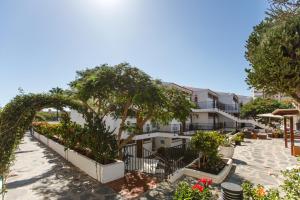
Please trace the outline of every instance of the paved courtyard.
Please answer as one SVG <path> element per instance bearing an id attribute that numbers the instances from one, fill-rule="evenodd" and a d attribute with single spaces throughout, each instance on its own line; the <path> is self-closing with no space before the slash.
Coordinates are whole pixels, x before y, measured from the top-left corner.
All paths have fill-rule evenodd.
<path id="1" fill-rule="evenodd" d="M 280 171 L 285 169 L 290 166 L 293 166 L 297 164 L 297 159 L 290 155 L 290 149 L 285 148 L 283 139 L 257 140 L 250 140 L 245 139 L 241 146 L 236 146 L 233 160 L 234 164 L 232 169 L 226 181 L 240 184 L 247 179 L 255 184 L 262 184 L 268 187 L 276 187 L 280 185 L 283 180 Z M 145 199 L 164 199 L 171 200 L 177 185 L 179 181 L 185 181 L 192 185 L 196 183 L 197 179 L 189 177 L 182 177 L 177 183 L 173 184 L 164 183 L 160 184 L 157 188 L 148 192 L 144 195 Z M 214 189 L 214 194 L 220 194 L 220 186 L 215 184 Z"/>
<path id="2" fill-rule="evenodd" d="M 228 182 L 234 182 L 240 184 L 245 180 L 248 180 L 256 184 L 262 184 L 271 187 L 276 187 L 282 183 L 283 178 L 280 172 L 281 170 L 285 170 L 288 167 L 293 166 L 297 164 L 297 159 L 290 154 L 290 148 L 285 148 L 283 139 L 257 140 L 245 139 L 241 146 L 237 146 L 233 157 L 234 165 L 230 178 L 228 178 Z"/>
<path id="3" fill-rule="evenodd" d="M 121 199 L 113 190 L 101 184 L 68 163 L 62 158 L 34 139 L 28 134 L 26 134 L 16 153 L 16 159 L 14 164 L 11 168 L 11 172 L 7 184 L 8 192 L 5 197 L 6 200 L 33 200 L 56 199 L 65 200 L 69 199 L 76 200 L 88 200 L 86 199 L 108 200 Z"/>
<path id="4" fill-rule="evenodd" d="M 110 188 L 101 184 L 68 163 L 62 158 L 37 141 L 31 138 L 30 134 L 26 134 L 16 154 L 16 160 L 14 164 L 11 168 L 10 176 L 7 183 L 8 191 L 5 199 L 9 200 L 28 199 L 34 200 L 47 199 L 79 199 L 97 199 L 101 200 L 112 199 L 121 199 L 121 197 Z M 234 158 L 234 166 L 227 181 L 241 184 L 244 180 L 248 180 L 256 184 L 263 184 L 270 187 L 276 187 L 283 181 L 280 171 L 297 164 L 297 158 L 290 156 L 290 149 L 284 148 L 284 142 L 282 139 L 262 140 L 246 140 L 242 145 L 235 148 Z M 139 199 L 143 200 L 150 199 L 172 199 L 176 185 L 163 182 L 157 188 L 147 192 Z M 183 177 L 182 179 L 193 184 L 196 180 L 189 177 Z M 219 187 L 215 186 L 215 192 L 219 193 Z"/>

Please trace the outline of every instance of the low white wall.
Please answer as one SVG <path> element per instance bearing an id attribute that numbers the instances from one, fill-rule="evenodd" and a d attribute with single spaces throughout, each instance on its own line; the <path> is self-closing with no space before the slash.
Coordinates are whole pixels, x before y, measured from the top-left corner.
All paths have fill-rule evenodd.
<path id="1" fill-rule="evenodd" d="M 34 133 L 34 137 L 52 149 L 68 161 L 78 168 L 86 173 L 90 176 L 99 181 L 102 183 L 105 183 L 119 179 L 123 177 L 124 177 L 125 166 L 123 161 L 117 161 L 113 163 L 105 165 L 103 165 L 73 150 L 67 149 L 62 145 L 35 132 Z"/>
<path id="2" fill-rule="evenodd" d="M 178 179 L 184 175 L 196 178 L 208 178 L 212 179 L 213 183 L 218 184 L 222 183 L 228 175 L 232 167 L 232 159 L 225 159 L 227 160 L 227 164 L 220 173 L 216 175 L 204 172 L 186 168 L 181 169 L 174 173 L 174 175 L 169 178 L 168 181 L 172 183 L 173 183 L 178 180 Z"/>

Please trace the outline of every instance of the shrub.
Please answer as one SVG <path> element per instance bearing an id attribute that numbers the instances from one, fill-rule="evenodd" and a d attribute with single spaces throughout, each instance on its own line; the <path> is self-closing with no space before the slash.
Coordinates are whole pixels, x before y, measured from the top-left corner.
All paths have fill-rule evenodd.
<path id="1" fill-rule="evenodd" d="M 89 149 L 90 149 L 95 160 L 103 164 L 107 164 L 113 162 L 117 158 L 118 150 L 117 146 L 117 142 L 114 135 L 112 131 L 107 130 L 106 127 L 105 123 L 100 118 L 94 117 L 93 120 L 89 120 L 89 121 L 86 125 L 85 123 L 84 131 L 85 133 L 83 137 L 84 139 L 84 146 Z"/>
<path id="2" fill-rule="evenodd" d="M 212 183 L 211 179 L 199 179 L 197 183 L 193 186 L 192 187 L 186 182 L 180 182 L 175 192 L 175 194 L 173 200 L 207 200 L 212 199 L 212 195 L 210 187 L 209 187 Z"/>
<path id="3" fill-rule="evenodd" d="M 61 118 L 61 124 L 58 130 L 59 131 L 57 134 L 62 140 L 65 146 L 65 147 L 73 149 L 77 146 L 78 146 L 82 139 L 83 132 L 84 132 L 82 127 L 74 122 L 71 121 L 68 115 L 69 114 L 62 114 Z"/>
<path id="4" fill-rule="evenodd" d="M 261 185 L 253 186 L 255 185 L 249 182 L 250 181 L 246 181 L 242 184 L 244 200 L 277 200 L 281 199 L 286 200 L 293 200 L 300 199 L 300 169 L 299 167 L 291 170 L 287 170 L 282 172 L 285 178 L 283 185 L 279 186 L 283 189 L 283 196 L 280 196 L 278 189 L 271 189 L 267 190 Z"/>
<path id="5" fill-rule="evenodd" d="M 221 137 L 223 138 L 222 139 L 220 145 L 226 147 L 230 147 L 232 143 L 231 139 L 226 135 Z"/>
<path id="6" fill-rule="evenodd" d="M 235 135 L 232 139 L 234 142 L 239 143 L 243 141 L 242 137 L 239 135 Z"/>
<path id="7" fill-rule="evenodd" d="M 222 138 L 219 133 L 218 133 L 214 131 L 204 132 L 198 131 L 192 138 L 191 143 L 192 147 L 199 152 L 201 152 L 202 156 L 202 162 L 200 158 L 199 159 L 199 168 L 201 168 L 201 165 L 205 166 L 210 162 L 214 162 L 219 159 L 218 154 L 218 148 L 219 146 L 222 142 Z"/>
<path id="8" fill-rule="evenodd" d="M 243 140 L 244 142 L 245 134 L 243 132 L 240 132 L 235 135 L 240 136 L 242 142 Z"/>
<path id="9" fill-rule="evenodd" d="M 290 170 L 287 170 L 282 172 L 286 179 L 285 180 L 283 185 L 281 186 L 285 192 L 286 193 L 285 200 L 300 199 L 300 167 Z"/>
<path id="10" fill-rule="evenodd" d="M 267 190 L 261 185 L 253 186 L 255 185 L 249 182 L 250 181 L 245 181 L 242 185 L 243 190 L 243 194 L 244 200 L 277 200 L 281 199 L 279 193 L 279 191 L 275 189 L 271 189 Z"/>

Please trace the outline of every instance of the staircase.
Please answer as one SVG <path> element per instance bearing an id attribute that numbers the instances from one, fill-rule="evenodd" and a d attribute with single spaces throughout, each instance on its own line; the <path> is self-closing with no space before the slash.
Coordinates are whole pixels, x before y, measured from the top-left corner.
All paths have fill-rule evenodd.
<path id="1" fill-rule="evenodd" d="M 254 120 L 244 119 L 239 118 L 234 116 L 233 115 L 226 112 L 222 110 L 217 108 L 213 108 L 213 109 L 215 112 L 220 114 L 227 118 L 228 118 L 236 122 L 241 123 L 248 123 L 261 128 L 266 129 L 270 129 L 272 128 L 261 123 Z"/>

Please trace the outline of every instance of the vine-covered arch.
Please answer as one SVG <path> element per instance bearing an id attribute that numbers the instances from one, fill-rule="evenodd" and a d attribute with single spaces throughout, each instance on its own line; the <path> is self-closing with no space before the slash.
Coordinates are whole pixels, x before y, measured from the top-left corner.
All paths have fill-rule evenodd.
<path id="1" fill-rule="evenodd" d="M 20 142 L 24 134 L 31 124 L 37 111 L 39 111 L 44 108 L 48 108 L 52 107 L 61 109 L 64 107 L 70 107 L 70 108 L 78 111 L 79 113 L 86 114 L 87 109 L 79 102 L 71 99 L 71 98 L 60 95 L 40 94 L 27 94 L 25 95 L 19 95 L 14 98 L 11 102 L 6 105 L 0 113 L 0 175 L 4 175 L 8 170 L 10 162 L 12 161 L 15 149 Z"/>

